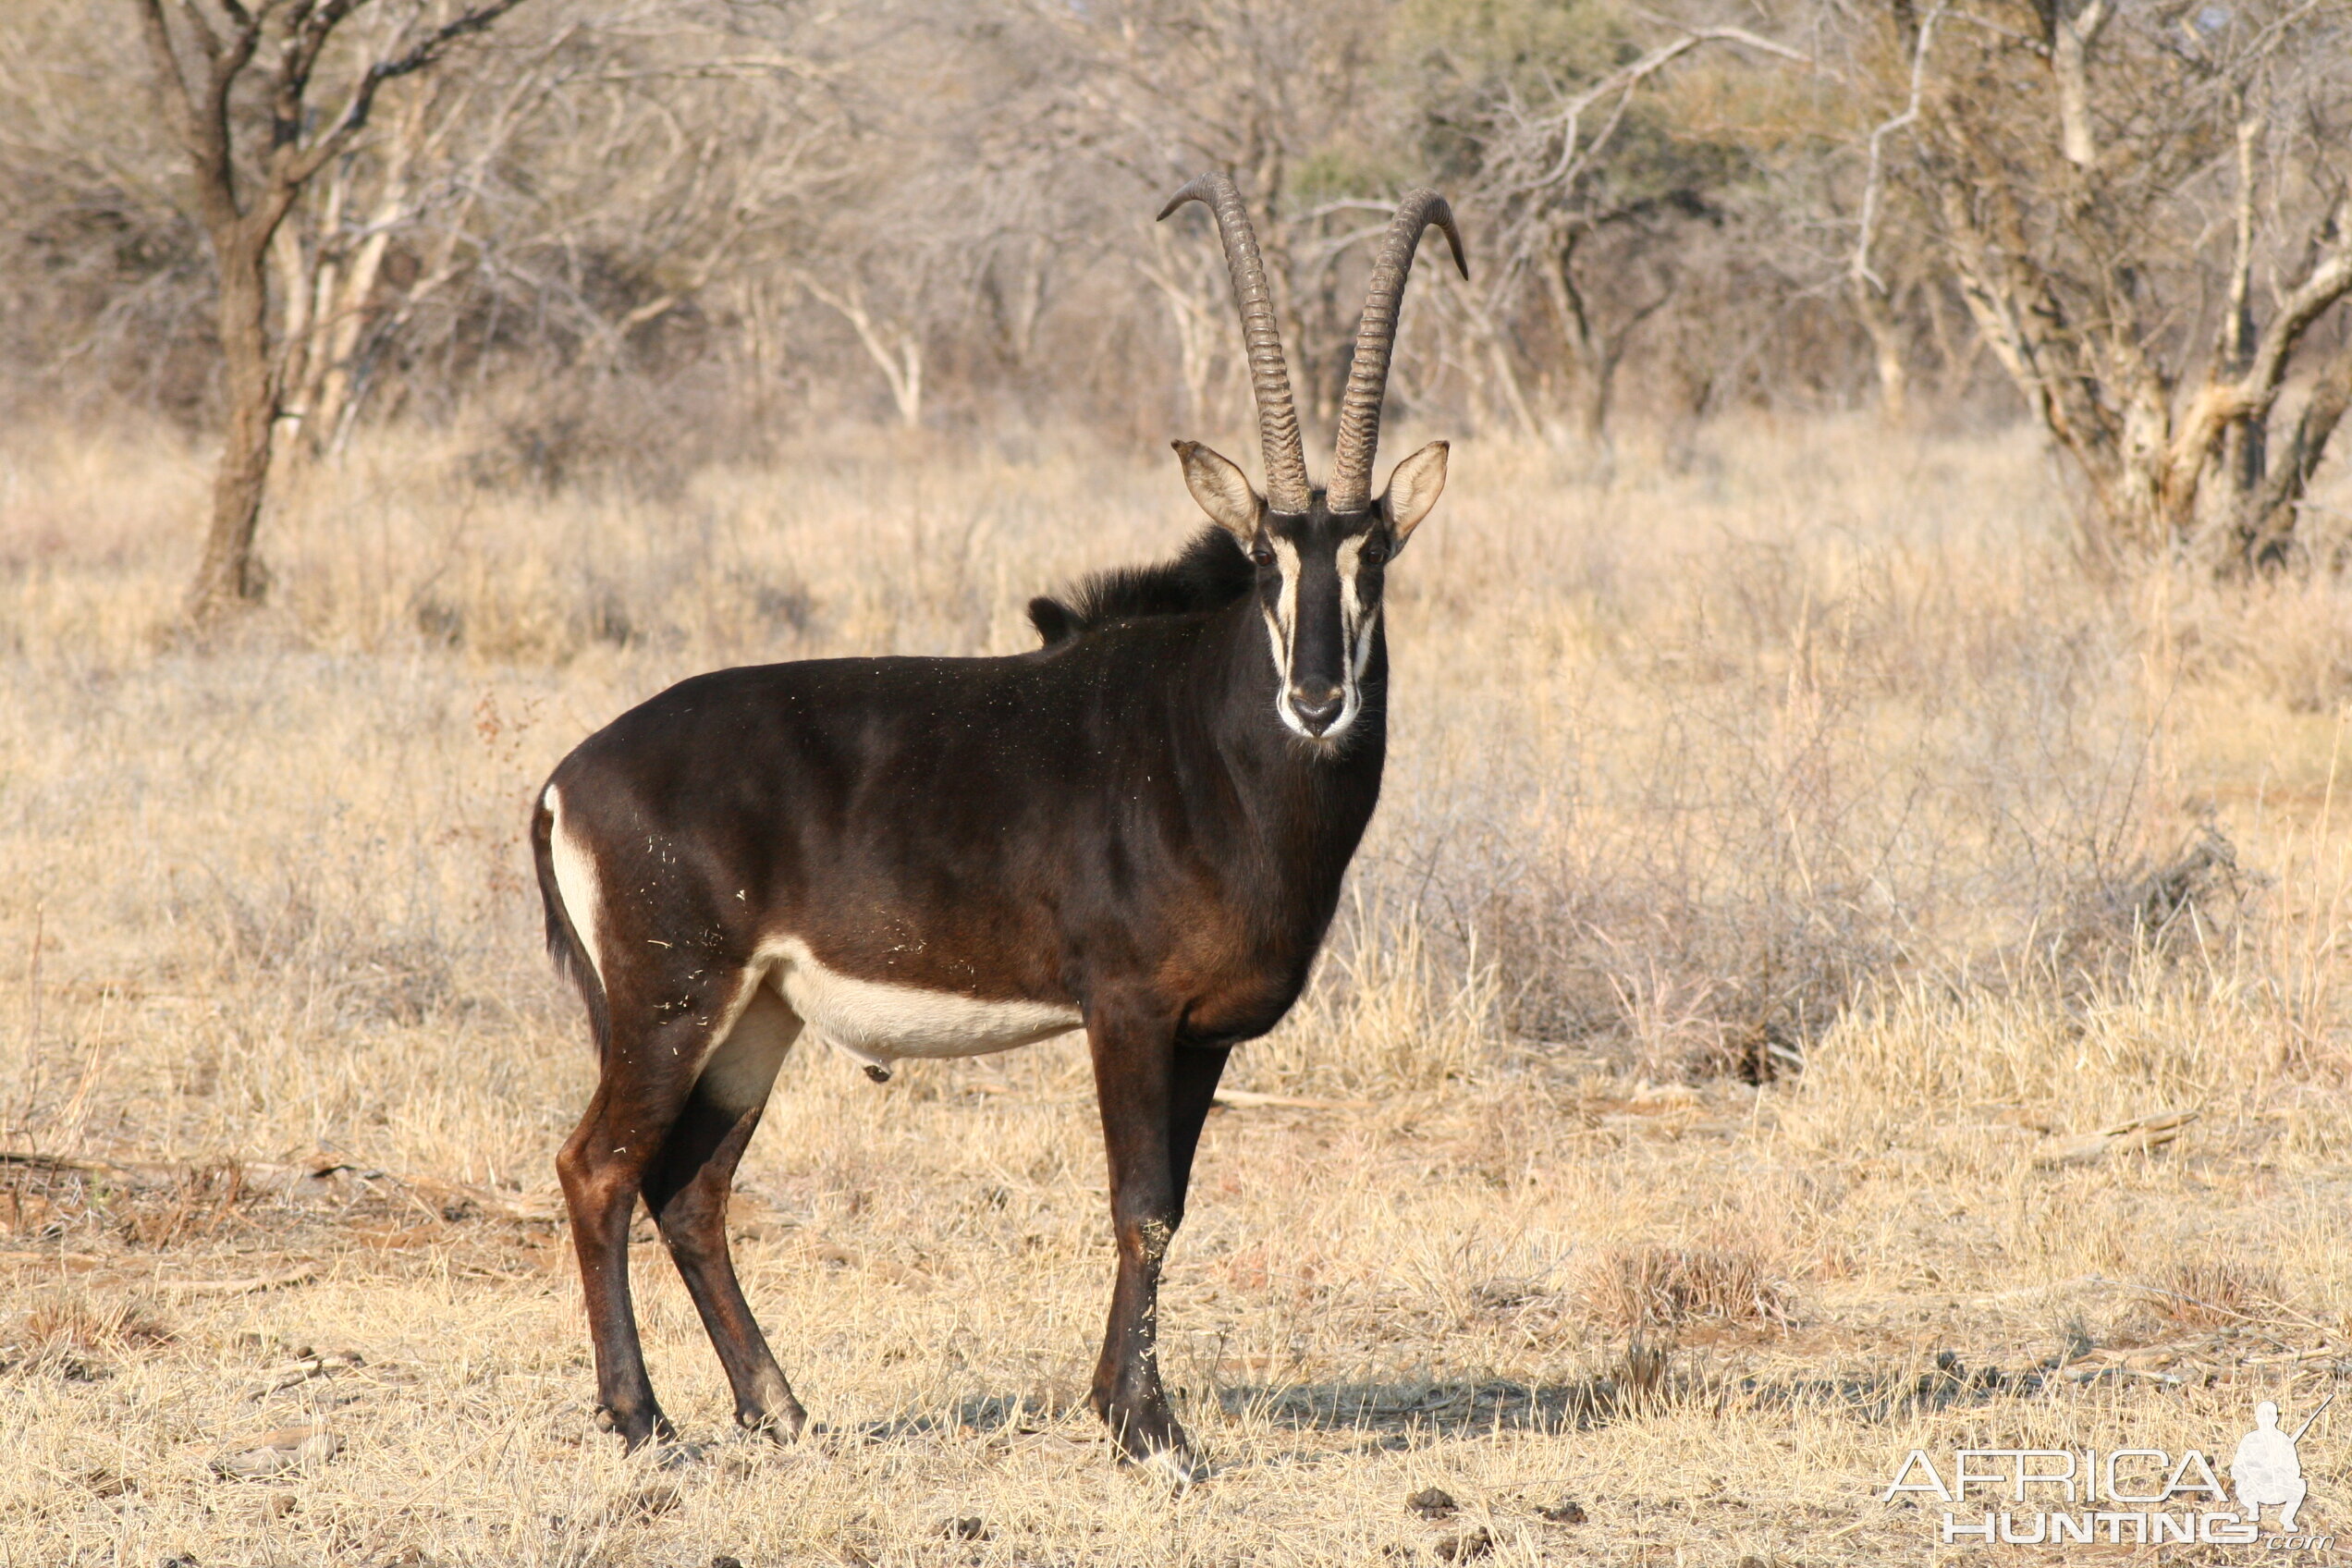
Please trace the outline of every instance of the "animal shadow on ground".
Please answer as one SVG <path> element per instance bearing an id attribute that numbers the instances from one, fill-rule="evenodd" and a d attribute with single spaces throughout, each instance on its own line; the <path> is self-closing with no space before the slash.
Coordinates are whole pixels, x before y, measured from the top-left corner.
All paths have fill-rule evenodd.
<path id="1" fill-rule="evenodd" d="M 2012 1372 L 1990 1366 L 1970 1368 L 1947 1350 L 1925 1372 L 1890 1368 L 1819 1378 L 1723 1378 L 1673 1366 L 1667 1351 L 1637 1346 L 1610 1372 L 1554 1381 L 1416 1379 L 1220 1384 L 1205 1394 L 1226 1416 L 1298 1431 L 1356 1434 L 1389 1448 L 1435 1437 L 1467 1438 L 1483 1434 L 1575 1432 L 1667 1409 L 1771 1411 L 1832 1410 L 1868 1426 L 2038 1393 L 2060 1371 L 2057 1360 Z M 1018 1435 L 1047 1431 L 1064 1415 L 1084 1405 L 1032 1394 L 991 1394 L 966 1397 L 946 1410 L 913 1413 L 848 1428 L 865 1442 L 955 1433 Z"/>
<path id="2" fill-rule="evenodd" d="M 1258 1420 L 1294 1430 L 1374 1433 L 1402 1437 L 1436 1430 L 1563 1431 L 1588 1428 L 1633 1409 L 1647 1407 L 1672 1396 L 1666 1357 L 1660 1352 L 1636 1350 L 1611 1374 L 1542 1383 L 1506 1379 L 1216 1383 L 1212 1388 L 1186 1390 L 1178 1399 L 1197 1408 L 1209 1402 L 1230 1417 Z M 1042 1431 L 1082 1403 L 1035 1395 L 992 1394 L 967 1397 L 945 1411 L 913 1413 L 852 1428 L 868 1441 L 949 1432 L 1011 1434 Z"/>
<path id="3" fill-rule="evenodd" d="M 1713 1377 L 1696 1367 L 1677 1368 L 1665 1350 L 1637 1346 L 1608 1373 L 1551 1382 L 1502 1379 L 1307 1383 L 1278 1387 L 1231 1386 L 1219 1390 L 1219 1403 L 1228 1415 L 1258 1418 L 1292 1428 L 1465 1437 L 1483 1432 L 1569 1433 L 1665 1409 L 1766 1410 L 1828 1407 L 1870 1424 L 2037 1392 L 2057 1363 L 2012 1373 L 1990 1366 L 1969 1369 L 1950 1351 L 1940 1354 L 1932 1369 L 1914 1375 L 1895 1368 L 1826 1378 L 1758 1378 Z"/>
<path id="4" fill-rule="evenodd" d="M 1176 1396 L 1180 1404 L 1212 1401 L 1225 1415 L 1296 1430 L 1377 1433 L 1400 1439 L 1438 1429 L 1575 1430 L 1597 1425 L 1655 1391 L 1623 1389 L 1617 1378 L 1603 1377 L 1542 1384 L 1509 1380 L 1227 1384 Z M 1030 1394 L 968 1396 L 944 1411 L 915 1412 L 848 1428 L 868 1442 L 952 1433 L 1016 1435 L 1044 1431 L 1077 1406 Z"/>

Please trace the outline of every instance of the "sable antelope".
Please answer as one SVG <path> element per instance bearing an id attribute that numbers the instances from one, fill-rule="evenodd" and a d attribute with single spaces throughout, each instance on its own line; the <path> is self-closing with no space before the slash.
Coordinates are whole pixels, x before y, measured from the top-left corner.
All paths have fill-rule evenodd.
<path id="1" fill-rule="evenodd" d="M 1170 564 L 1096 576 L 1066 598 L 1031 603 L 1043 647 L 1004 658 L 834 658 L 719 671 L 682 681 L 589 737 L 558 766 L 538 800 L 532 830 L 552 954 L 581 989 L 602 1060 L 598 1088 L 558 1158 L 594 1345 L 601 1419 L 632 1448 L 673 1434 L 646 1377 L 630 1294 L 626 1240 L 634 1201 L 643 1195 L 725 1367 L 742 1427 L 794 1438 L 806 1419 L 741 1292 L 724 1230 L 729 1186 L 787 1051 L 805 1030 L 886 1076 L 894 1059 L 999 1052 L 1083 1027 L 1088 1036 L 1109 1159 L 1119 1271 L 1091 1399 L 1128 1457 L 1189 1482 L 1196 1464 L 1166 1398 L 1155 1356 L 1156 1293 L 1206 1114 L 1231 1047 L 1270 1030 L 1300 994 L 1379 789 L 1385 743 L 1384 571 L 1441 492 L 1448 447 L 1433 442 L 1399 463 L 1377 502 L 1368 490 L 1399 304 L 1420 234 L 1437 225 L 1467 276 L 1450 208 L 1434 191 L 1414 191 L 1396 214 L 1370 277 L 1327 490 L 1311 489 L 1261 259 L 1233 182 L 1210 173 L 1181 190 L 1160 216 L 1199 199 L 1215 212 L 1245 331 L 1267 471 L 1264 498 L 1231 461 L 1193 442 L 1176 442 L 1188 490 L 1214 522 Z"/>

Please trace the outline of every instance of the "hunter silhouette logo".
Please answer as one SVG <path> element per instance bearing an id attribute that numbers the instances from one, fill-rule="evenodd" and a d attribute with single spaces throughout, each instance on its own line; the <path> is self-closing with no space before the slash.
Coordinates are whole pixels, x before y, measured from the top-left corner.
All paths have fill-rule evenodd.
<path id="1" fill-rule="evenodd" d="M 2243 1520 L 2259 1526 L 2262 1508 L 2279 1507 L 2279 1531 L 2293 1534 L 2297 1513 L 2308 1493 L 2296 1446 L 2334 1398 L 2333 1394 L 2290 1436 L 2280 1430 L 2278 1404 L 2266 1400 L 2256 1406 L 2257 1428 L 2239 1440 L 2230 1468 Z"/>
<path id="2" fill-rule="evenodd" d="M 2298 1533 L 2297 1517 L 2309 1493 L 2297 1445 L 2334 1401 L 2333 1393 L 2291 1432 L 2282 1429 L 2279 1405 L 2267 1400 L 2255 1406 L 2255 1427 L 2239 1440 L 2227 1466 L 2232 1488 L 2225 1489 L 2211 1460 L 2195 1449 L 2175 1455 L 2155 1449 L 1961 1450 L 1941 1464 L 1922 1450 L 1910 1451 L 1880 1499 L 1887 1503 L 1906 1493 L 1932 1497 L 1945 1505 L 1937 1532 L 1941 1544 L 2250 1544 L 2258 1540 L 2272 1550 L 2331 1550 L 2332 1536 Z M 2277 1509 L 2277 1533 L 2262 1535 L 2262 1513 Z"/>

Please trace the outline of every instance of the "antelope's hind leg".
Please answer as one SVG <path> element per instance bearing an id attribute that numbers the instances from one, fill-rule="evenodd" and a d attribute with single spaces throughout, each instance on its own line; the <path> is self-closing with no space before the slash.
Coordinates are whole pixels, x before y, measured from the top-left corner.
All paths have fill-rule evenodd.
<path id="1" fill-rule="evenodd" d="M 645 1197 L 732 1387 L 739 1426 L 782 1441 L 798 1438 L 806 1420 L 742 1293 L 731 1257 L 725 1219 L 733 1174 L 761 1117 L 780 1064 L 802 1028 L 801 1021 L 762 983 L 703 1070 L 645 1186 Z"/>
<path id="2" fill-rule="evenodd" d="M 678 975 L 650 971 L 614 975 L 606 992 L 611 1025 L 595 1095 L 556 1161 L 570 1218 L 596 1362 L 600 1415 L 632 1452 L 651 1440 L 672 1440 L 675 1430 L 658 1405 L 646 1371 L 629 1282 L 629 1229 L 636 1203 L 663 1164 L 715 1040 L 742 1010 L 744 988 L 757 984 L 755 973 L 699 970 Z"/>

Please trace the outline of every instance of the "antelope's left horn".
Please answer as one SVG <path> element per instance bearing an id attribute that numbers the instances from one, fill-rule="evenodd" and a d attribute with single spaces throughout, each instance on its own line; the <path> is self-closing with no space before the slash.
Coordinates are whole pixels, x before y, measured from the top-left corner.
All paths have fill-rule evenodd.
<path id="1" fill-rule="evenodd" d="M 1450 243 L 1452 258 L 1464 279 L 1469 276 L 1463 244 L 1449 204 L 1437 191 L 1420 188 L 1406 195 L 1392 221 L 1372 271 L 1340 415 L 1334 464 L 1327 492 L 1327 506 L 1333 515 L 1351 515 L 1364 510 L 1370 502 L 1370 483 L 1401 301 L 1419 239 L 1427 227 L 1440 227 Z"/>

